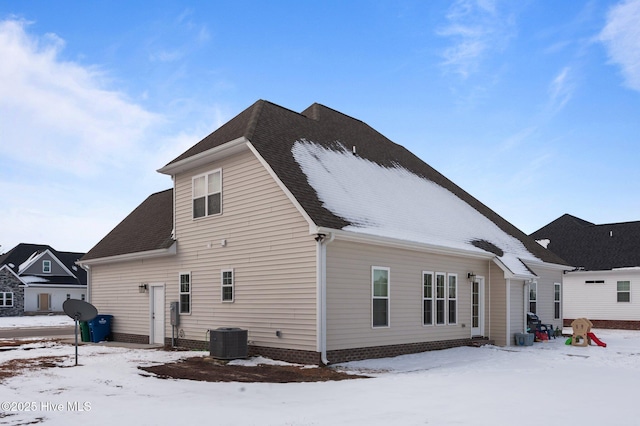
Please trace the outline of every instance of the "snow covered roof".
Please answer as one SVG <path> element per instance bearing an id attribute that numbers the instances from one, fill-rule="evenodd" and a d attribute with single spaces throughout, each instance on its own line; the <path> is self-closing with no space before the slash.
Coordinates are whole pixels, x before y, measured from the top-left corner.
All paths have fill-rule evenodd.
<path id="1" fill-rule="evenodd" d="M 522 242 L 501 230 L 498 226 L 447 189 L 398 165 L 394 167 L 384 167 L 359 156 L 343 146 L 339 149 L 329 149 L 313 142 L 302 140 L 293 145 L 293 154 L 324 206 L 338 216 L 345 218 L 350 223 L 343 230 L 445 247 L 486 253 L 485 249 L 478 247 L 478 241 L 488 242 L 501 249 L 502 255 L 497 257 L 515 274 L 528 275 L 532 274 L 520 260 L 540 260 L 525 248 Z"/>
<path id="2" fill-rule="evenodd" d="M 36 261 L 46 255 L 59 265 L 68 275 L 63 273 L 60 277 L 50 274 L 42 274 L 51 282 L 58 280 L 62 280 L 68 283 L 72 282 L 79 285 L 86 285 L 86 271 L 81 268 L 75 268 L 75 262 L 82 257 L 85 253 L 58 251 L 48 245 L 21 243 L 16 246 L 4 254 L 0 255 L 0 266 L 5 265 L 13 271 L 17 275 L 39 275 L 39 274 L 27 271 Z"/>
<path id="3" fill-rule="evenodd" d="M 208 153 L 216 153 L 224 146 L 242 140 L 247 141 L 292 195 L 316 227 L 421 243 L 425 242 L 495 256 L 515 274 L 532 274 L 520 260 L 530 260 L 565 265 L 564 261 L 546 249 L 402 146 L 393 142 L 365 123 L 320 104 L 313 104 L 300 114 L 261 99 L 159 170 L 163 173 L 172 174 L 191 160 L 201 161 Z M 160 210 L 143 208 L 152 201 L 147 199 L 136 211 L 144 211 L 146 215 L 133 213 L 97 245 L 83 259 L 131 253 L 131 238 L 115 238 L 132 229 L 134 223 L 145 223 L 145 233 L 157 236 L 149 250 L 170 242 L 172 228 L 167 224 L 161 225 L 150 219 L 172 215 L 171 192 Z M 160 194 L 154 194 L 154 199 L 160 199 Z"/>

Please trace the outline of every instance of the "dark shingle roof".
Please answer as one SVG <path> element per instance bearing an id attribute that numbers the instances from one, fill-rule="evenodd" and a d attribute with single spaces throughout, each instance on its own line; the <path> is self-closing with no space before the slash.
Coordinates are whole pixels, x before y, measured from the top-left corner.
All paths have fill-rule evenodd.
<path id="1" fill-rule="evenodd" d="M 587 270 L 608 270 L 616 268 L 633 267 L 640 267 L 640 221 L 597 225 L 567 214 L 566 214 L 531 234 L 534 239 L 539 240 L 546 239 L 550 240 L 547 248 L 567 261 L 570 265 Z"/>
<path id="2" fill-rule="evenodd" d="M 151 195 L 121 222 L 85 255 L 82 260 L 87 260 L 168 248 L 175 242 L 172 238 L 173 218 L 173 190 L 169 189 Z"/>
<path id="3" fill-rule="evenodd" d="M 539 245 L 532 239 L 403 147 L 391 141 L 363 122 L 317 103 L 312 105 L 300 114 L 269 102 L 261 100 L 255 103 L 188 150 L 167 164 L 169 166 L 241 137 L 246 137 L 293 195 L 317 226 L 335 229 L 341 229 L 351 224 L 346 220 L 336 215 L 324 207 L 292 153 L 292 147 L 297 141 L 308 140 L 330 149 L 339 149 L 338 142 L 347 147 L 355 146 L 359 156 L 386 167 L 400 166 L 445 188 L 467 203 L 498 226 L 503 231 L 521 241 L 528 251 L 545 262 L 565 264 L 563 260 Z M 136 228 L 125 222 L 134 219 L 139 222 L 147 220 L 145 231 L 156 236 L 155 243 L 170 244 L 166 239 L 170 234 L 172 228 L 166 224 L 161 231 L 154 217 L 160 213 L 157 209 L 145 209 L 150 216 L 145 217 L 138 209 L 143 208 L 144 203 L 122 223 L 86 255 L 86 259 L 122 254 L 129 234 Z M 142 230 L 137 230 L 138 238 L 143 238 Z M 132 246 L 127 246 L 127 253 L 134 251 Z M 119 233 L 121 237 L 116 239 L 113 233 Z M 167 204 L 171 197 L 167 196 Z"/>
<path id="4" fill-rule="evenodd" d="M 48 245 L 36 244 L 20 243 L 12 249 L 4 254 L 0 255 L 0 266 L 7 264 L 17 275 L 19 266 L 31 257 L 35 253 L 41 253 L 48 250 L 70 271 L 77 277 L 78 284 L 86 285 L 87 281 L 85 270 L 75 265 L 75 262 L 79 260 L 85 253 L 57 251 Z M 69 279 L 62 277 L 59 278 L 51 277 L 52 281 L 69 283 Z"/>

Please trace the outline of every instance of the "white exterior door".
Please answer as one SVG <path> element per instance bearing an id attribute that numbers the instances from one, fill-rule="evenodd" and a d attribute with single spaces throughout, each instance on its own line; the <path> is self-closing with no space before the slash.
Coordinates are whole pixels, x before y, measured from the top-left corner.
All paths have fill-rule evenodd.
<path id="1" fill-rule="evenodd" d="M 165 332 L 165 298 L 164 285 L 152 285 L 150 287 L 150 336 L 150 343 L 164 344 Z"/>
<path id="2" fill-rule="evenodd" d="M 484 336 L 484 281 L 484 277 L 476 277 L 471 286 L 472 288 L 472 305 L 471 332 L 472 336 Z"/>

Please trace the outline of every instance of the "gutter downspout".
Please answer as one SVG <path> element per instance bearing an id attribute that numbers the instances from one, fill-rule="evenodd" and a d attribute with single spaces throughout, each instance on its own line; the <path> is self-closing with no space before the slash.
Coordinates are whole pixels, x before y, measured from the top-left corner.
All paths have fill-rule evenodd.
<path id="1" fill-rule="evenodd" d="M 528 296 L 530 289 L 530 282 L 529 282 L 525 280 L 524 282 L 523 289 L 523 312 L 524 316 L 523 321 L 523 333 L 527 333 L 527 329 L 528 317 L 527 318 L 528 311 L 527 304 Z"/>
<path id="2" fill-rule="evenodd" d="M 318 329 L 317 344 L 321 358 L 321 362 L 325 365 L 329 364 L 327 357 L 327 308 L 326 269 L 326 246 L 332 242 L 335 237 L 333 233 L 330 233 L 328 239 L 326 234 L 318 233 L 315 238 L 317 243 L 316 250 L 317 259 L 316 260 L 317 272 L 317 331 Z"/>

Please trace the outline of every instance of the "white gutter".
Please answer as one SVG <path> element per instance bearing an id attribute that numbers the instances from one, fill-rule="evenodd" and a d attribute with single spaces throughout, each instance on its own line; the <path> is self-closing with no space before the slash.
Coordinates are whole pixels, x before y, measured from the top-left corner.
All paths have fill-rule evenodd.
<path id="1" fill-rule="evenodd" d="M 317 346 L 321 356 L 321 362 L 325 365 L 329 364 L 327 357 L 327 291 L 326 272 L 327 268 L 326 261 L 326 246 L 332 242 L 335 238 L 334 234 L 329 234 L 328 239 L 326 234 L 319 233 L 316 237 L 317 244 L 316 249 L 317 258 L 316 263 L 317 289 Z"/>
<path id="2" fill-rule="evenodd" d="M 243 136 L 195 155 L 188 157 L 174 163 L 165 166 L 157 170 L 157 172 L 169 175 L 173 175 L 197 167 L 205 165 L 214 160 L 218 160 L 242 151 L 246 149 L 246 145 L 249 141 Z"/>
<path id="3" fill-rule="evenodd" d="M 177 252 L 177 243 L 175 240 L 170 247 L 165 249 L 158 249 L 141 252 L 137 252 L 94 259 L 85 260 L 81 262 L 79 261 L 76 263 L 85 269 L 89 266 L 123 261 L 154 258 L 175 255 Z"/>
<path id="4" fill-rule="evenodd" d="M 315 229 L 314 233 L 330 234 L 343 241 L 355 242 L 404 249 L 434 253 L 461 256 L 482 259 L 491 259 L 496 258 L 496 255 L 480 249 L 476 250 L 463 249 L 425 243 L 420 243 L 396 238 L 373 235 L 350 231 L 338 230 L 330 228 L 320 227 Z"/>

